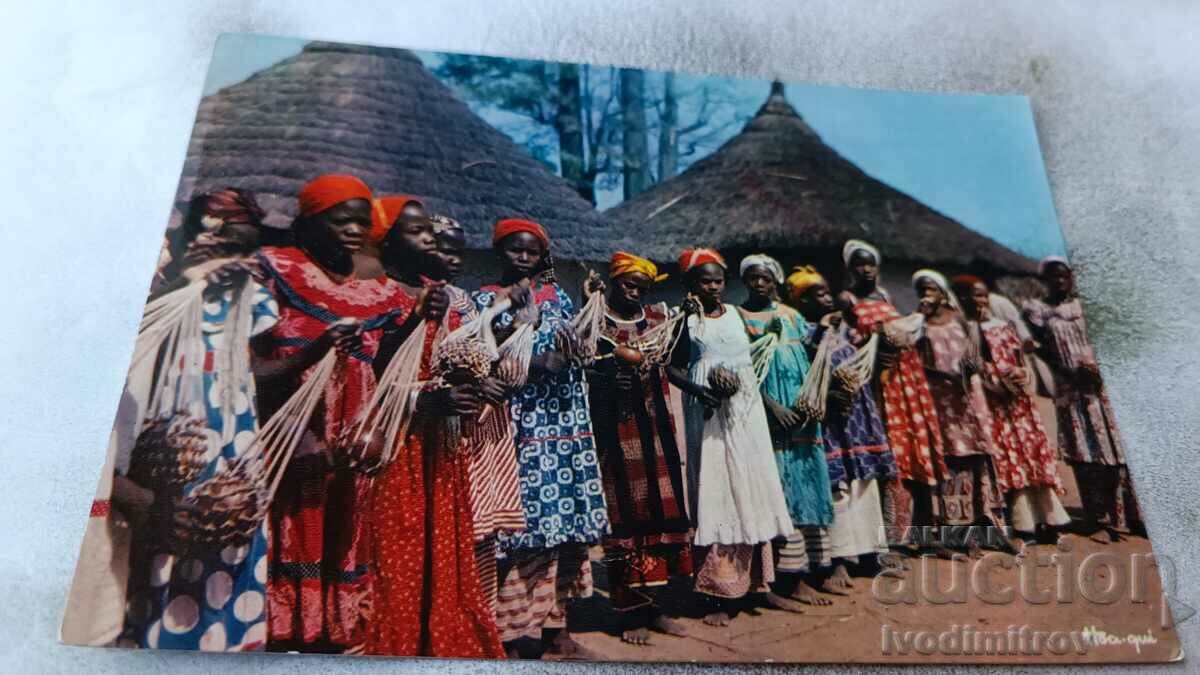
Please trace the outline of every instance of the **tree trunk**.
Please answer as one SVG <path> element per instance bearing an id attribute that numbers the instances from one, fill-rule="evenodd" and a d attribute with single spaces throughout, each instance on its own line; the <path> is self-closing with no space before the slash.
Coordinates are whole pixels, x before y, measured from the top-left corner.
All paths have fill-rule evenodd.
<path id="1" fill-rule="evenodd" d="M 664 74 L 663 85 L 663 104 L 660 116 L 660 124 L 658 154 L 658 181 L 663 182 L 678 174 L 678 102 L 675 95 L 674 80 L 674 74 L 669 72 Z"/>
<path id="2" fill-rule="evenodd" d="M 623 145 L 622 160 L 624 191 L 624 199 L 628 200 L 645 190 L 649 183 L 648 168 L 648 157 L 644 89 L 644 72 L 636 69 L 620 69 L 620 101 L 622 120 Z"/>
<path id="3" fill-rule="evenodd" d="M 553 126 L 558 136 L 561 172 L 564 179 L 570 184 L 586 199 L 595 204 L 594 184 L 585 175 L 584 140 L 581 117 L 581 95 L 579 69 L 578 64 L 559 64 L 558 87 L 558 104 Z"/>

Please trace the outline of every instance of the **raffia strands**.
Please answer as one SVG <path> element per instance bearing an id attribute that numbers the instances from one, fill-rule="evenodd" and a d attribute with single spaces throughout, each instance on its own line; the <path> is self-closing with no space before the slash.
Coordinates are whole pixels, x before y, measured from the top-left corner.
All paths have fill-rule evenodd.
<path id="1" fill-rule="evenodd" d="M 596 358 L 596 346 L 603 333 L 604 322 L 607 306 L 604 294 L 599 291 L 589 293 L 587 301 L 581 310 L 571 321 L 571 329 L 574 334 L 573 339 L 569 341 L 573 352 L 572 356 L 579 358 L 586 365 L 591 364 Z"/>
<path id="2" fill-rule="evenodd" d="M 925 316 L 919 313 L 913 313 L 906 316 L 887 322 L 883 328 L 884 338 L 891 346 L 901 349 L 915 345 L 923 333 L 925 324 Z"/>
<path id="3" fill-rule="evenodd" d="M 833 331 L 826 331 L 820 342 L 810 363 L 810 367 L 793 406 L 795 410 L 810 420 L 819 421 L 825 419 L 827 394 L 829 390 L 832 364 L 831 359 L 832 346 L 836 335 Z"/>
<path id="4" fill-rule="evenodd" d="M 131 395 L 139 402 L 145 402 L 145 409 L 139 411 L 135 434 L 140 431 L 145 419 L 155 419 L 181 411 L 191 413 L 195 403 L 203 407 L 203 373 L 205 350 L 202 332 L 204 282 L 196 282 L 154 300 L 148 304 L 141 324 L 127 383 Z M 153 376 L 157 364 L 162 364 L 158 377 Z"/>
<path id="5" fill-rule="evenodd" d="M 780 335 L 782 327 L 776 318 L 771 323 L 765 333 L 751 342 L 751 358 L 757 382 L 760 386 L 764 382 L 768 373 L 776 351 L 780 343 Z"/>
<path id="6" fill-rule="evenodd" d="M 841 363 L 834 371 L 834 376 L 837 381 L 840 393 L 848 399 L 858 392 L 869 381 L 873 374 L 878 353 L 879 335 L 874 333 L 867 342 L 857 350 L 855 354 Z"/>
<path id="7" fill-rule="evenodd" d="M 378 379 L 375 391 L 351 428 L 350 437 L 351 452 L 363 470 L 373 471 L 387 466 L 393 458 L 397 443 L 404 440 L 416 409 L 416 398 L 424 384 L 420 379 L 423 350 L 430 324 L 427 320 L 421 322 L 399 347 Z M 376 447 L 381 442 L 377 461 L 372 462 L 365 457 L 367 449 Z M 438 324 L 439 335 L 446 329 L 443 321 Z"/>
<path id="8" fill-rule="evenodd" d="M 680 325 L 686 318 L 686 313 L 680 311 L 672 313 L 669 318 L 641 334 L 627 346 L 634 348 L 642 354 L 642 360 L 638 367 L 644 369 L 666 366 L 670 361 L 672 352 L 682 335 Z"/>

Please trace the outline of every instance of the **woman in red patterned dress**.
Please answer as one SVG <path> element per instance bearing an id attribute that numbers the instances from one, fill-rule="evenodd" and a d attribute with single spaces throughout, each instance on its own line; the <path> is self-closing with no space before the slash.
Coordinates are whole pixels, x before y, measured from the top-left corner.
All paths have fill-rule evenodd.
<path id="1" fill-rule="evenodd" d="M 447 417 L 470 419 L 479 416 L 483 400 L 502 401 L 503 388 L 491 379 L 420 392 L 407 436 L 394 450 L 393 459 L 376 477 L 371 516 L 373 557 L 377 575 L 366 652 L 377 655 L 500 658 L 504 656 L 492 612 L 482 593 L 475 558 L 467 434 L 446 434 Z M 436 319 L 444 315 L 444 327 L 451 332 L 473 316 L 474 309 L 462 293 L 452 302 L 442 283 L 430 282 L 437 260 L 433 223 L 424 217 L 400 217 L 406 199 L 382 199 L 376 211 L 377 232 L 385 232 L 381 256 L 387 273 L 402 291 L 398 304 L 402 329 L 388 334 L 374 368 L 381 373 L 401 342 L 416 328 L 412 316 Z M 421 359 L 421 380 L 430 380 L 433 350 L 441 336 L 436 321 L 425 327 Z"/>
<path id="2" fill-rule="evenodd" d="M 979 528 L 1003 528 L 1005 524 L 1003 497 L 993 456 L 997 452 L 992 439 L 992 417 L 979 373 L 979 358 L 958 301 L 943 275 L 929 268 L 914 272 L 911 282 L 920 299 L 917 311 L 925 318 L 917 347 L 924 365 L 942 436 L 944 457 L 947 473 L 940 483 L 938 522 L 942 536 L 939 543 L 968 548 L 973 556 L 981 555 L 982 544 L 997 540 L 996 531 Z"/>
<path id="3" fill-rule="evenodd" d="M 1029 383 L 1021 340 L 1014 325 L 990 315 L 988 287 L 981 279 L 967 274 L 953 278 L 953 285 L 977 341 L 983 368 L 983 382 L 992 415 L 992 433 L 997 452 L 995 456 L 1001 487 L 1006 493 L 1011 525 L 1017 533 L 1029 539 L 1038 534 L 1044 543 L 1053 543 L 1057 529 L 1069 523 L 1069 517 L 1058 498 L 1062 488 L 1055 455 L 1047 437 L 1040 417 L 1026 388 Z"/>
<path id="4" fill-rule="evenodd" d="M 296 246 L 261 248 L 257 258 L 280 310 L 278 324 L 254 340 L 257 392 L 264 419 L 286 401 L 329 349 L 336 349 L 339 356 L 333 377 L 283 476 L 271 510 L 268 597 L 269 649 L 282 651 L 341 652 L 358 650 L 365 639 L 372 575 L 367 561 L 370 550 L 367 523 L 370 478 L 347 465 L 347 455 L 337 440 L 370 396 L 377 381 L 370 365 L 390 310 L 401 301 L 402 288 L 384 277 L 367 279 L 357 276 L 352 257 L 362 246 L 370 224 L 371 192 L 363 182 L 350 176 L 323 176 L 308 183 L 299 194 L 300 214 L 292 225 Z"/>
<path id="5" fill-rule="evenodd" d="M 889 528 L 889 542 L 897 544 L 908 525 L 932 527 L 935 521 L 934 501 L 939 483 L 947 474 L 943 454 L 943 443 L 937 415 L 919 354 L 908 341 L 894 342 L 881 336 L 881 351 L 887 354 L 879 369 L 879 394 L 882 400 L 888 439 L 896 460 L 898 476 L 885 490 L 885 520 Z M 850 281 L 850 289 L 838 299 L 851 308 L 852 339 L 861 346 L 873 332 L 882 332 L 885 324 L 901 318 L 885 290 L 878 285 L 879 253 L 872 245 L 851 239 L 842 250 Z"/>

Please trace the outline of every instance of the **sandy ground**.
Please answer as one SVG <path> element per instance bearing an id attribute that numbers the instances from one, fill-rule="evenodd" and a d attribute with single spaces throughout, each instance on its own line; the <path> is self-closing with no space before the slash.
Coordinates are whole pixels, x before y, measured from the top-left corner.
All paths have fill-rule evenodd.
<path id="1" fill-rule="evenodd" d="M 1048 604 L 1029 604 L 1019 594 L 1008 604 L 989 604 L 969 592 L 964 603 L 935 604 L 919 595 L 915 604 L 881 602 L 872 591 L 873 577 L 857 577 L 850 597 L 824 596 L 834 600 L 832 607 L 810 607 L 803 615 L 767 608 L 750 609 L 735 616 L 729 627 L 710 627 L 701 621 L 702 612 L 685 588 L 668 588 L 662 604 L 679 613 L 690 635 L 681 638 L 654 633 L 649 647 L 622 643 L 616 614 L 608 602 L 603 564 L 597 564 L 597 596 L 573 604 L 569 622 L 579 642 L 605 660 L 640 661 L 787 662 L 1028 662 L 1165 661 L 1180 655 L 1180 645 L 1174 630 L 1164 627 L 1160 576 L 1153 567 L 1141 576 L 1146 582 L 1145 602 L 1134 602 L 1127 581 L 1115 602 L 1104 604 L 1089 601 L 1077 593 L 1072 601 L 1054 596 Z M 928 631 L 936 634 L 956 630 L 956 626 L 969 626 L 971 631 L 1004 632 L 1026 626 L 1032 631 L 1083 631 L 1091 626 L 1111 636 L 1150 635 L 1154 644 L 1085 644 L 1079 632 L 1064 655 L 1056 655 L 1044 647 L 1042 655 L 923 653 L 910 646 L 907 654 L 901 653 L 897 635 L 915 637 L 910 631 Z M 1076 566 L 1093 553 L 1112 553 L 1128 567 L 1133 555 L 1151 553 L 1149 540 L 1136 536 L 1115 544 L 1098 544 L 1081 535 L 1066 535 Z M 936 577 L 945 589 L 953 573 L 971 575 L 977 562 L 928 559 L 925 574 Z M 988 574 L 992 588 L 1020 587 L 1020 567 L 992 568 Z M 1062 502 L 1077 517 L 1080 503 L 1072 472 L 1064 463 L 1059 468 L 1068 492 Z M 1055 568 L 1038 569 L 1036 587 L 1052 591 L 1056 589 Z M 906 582 L 919 588 L 920 561 L 913 560 Z M 1043 398 L 1038 403 L 1054 437 L 1052 406 Z M 1034 555 L 1045 556 L 1061 552 L 1058 546 L 1031 546 Z M 1096 572 L 1094 582 L 1103 590 L 1110 582 L 1108 570 L 1101 568 Z M 884 597 L 897 586 L 882 585 Z M 949 652 L 955 651 L 949 638 L 944 638 Z M 997 553 L 1009 562 L 1014 557 Z"/>

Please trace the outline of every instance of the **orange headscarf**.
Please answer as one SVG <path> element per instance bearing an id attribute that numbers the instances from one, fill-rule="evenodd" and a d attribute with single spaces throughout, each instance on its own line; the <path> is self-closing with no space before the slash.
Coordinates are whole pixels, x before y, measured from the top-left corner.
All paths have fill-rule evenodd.
<path id="1" fill-rule="evenodd" d="M 513 234 L 522 232 L 530 234 L 540 241 L 544 249 L 549 250 L 550 240 L 546 230 L 539 224 L 533 221 L 515 218 L 499 220 L 495 226 L 492 241 L 494 247 L 504 238 Z"/>
<path id="2" fill-rule="evenodd" d="M 383 240 L 403 211 L 409 204 L 414 203 L 424 207 L 424 203 L 416 197 L 405 195 L 389 195 L 373 200 L 372 217 L 372 224 L 368 236 L 370 240 L 377 243 Z"/>
<path id="3" fill-rule="evenodd" d="M 801 267 L 795 267 L 786 280 L 789 296 L 794 302 L 799 300 L 809 288 L 819 283 L 827 283 L 821 274 L 812 266 L 803 266 Z"/>
<path id="4" fill-rule="evenodd" d="M 649 260 L 626 252 L 616 252 L 610 260 L 609 275 L 610 279 L 626 274 L 637 272 L 647 275 L 654 283 L 660 282 L 668 278 L 668 274 L 659 274 L 657 266 Z"/>
<path id="5" fill-rule="evenodd" d="M 681 254 L 678 260 L 678 264 L 681 272 L 686 273 L 695 267 L 705 264 L 714 263 L 727 270 L 728 267 L 724 259 L 716 250 L 707 248 L 687 248 Z"/>
<path id="6" fill-rule="evenodd" d="M 304 216 L 311 216 L 322 212 L 338 204 L 355 199 L 373 200 L 371 190 L 363 181 L 354 176 L 329 174 L 318 177 L 305 184 L 298 194 L 300 213 Z"/>

